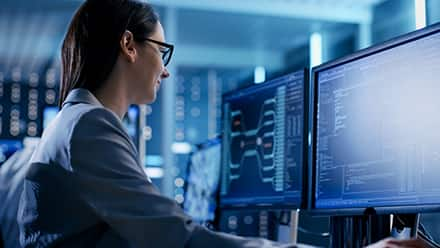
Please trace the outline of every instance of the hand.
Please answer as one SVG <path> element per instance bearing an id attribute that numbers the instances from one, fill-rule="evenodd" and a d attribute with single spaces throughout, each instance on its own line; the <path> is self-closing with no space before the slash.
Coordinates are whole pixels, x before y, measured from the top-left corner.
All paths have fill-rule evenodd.
<path id="1" fill-rule="evenodd" d="M 398 240 L 391 238 L 387 238 L 382 240 L 368 246 L 365 248 L 429 248 L 430 246 L 421 240 L 419 239 L 414 239 Z"/>

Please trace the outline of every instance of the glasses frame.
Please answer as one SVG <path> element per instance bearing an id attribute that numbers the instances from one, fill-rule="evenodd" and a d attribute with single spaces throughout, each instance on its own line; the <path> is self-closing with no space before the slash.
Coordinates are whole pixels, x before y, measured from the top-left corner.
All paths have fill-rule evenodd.
<path id="1" fill-rule="evenodd" d="M 171 60 L 171 58 L 173 54 L 174 49 L 174 45 L 167 43 L 161 42 L 153 39 L 147 38 L 143 39 L 146 41 L 149 41 L 153 43 L 157 44 L 166 48 L 168 48 L 168 50 L 166 51 L 160 51 L 162 54 L 162 59 L 165 67 L 166 66 L 167 66 Z M 166 62 L 165 59 L 166 57 L 169 52 L 169 56 L 167 60 L 166 58 Z"/>

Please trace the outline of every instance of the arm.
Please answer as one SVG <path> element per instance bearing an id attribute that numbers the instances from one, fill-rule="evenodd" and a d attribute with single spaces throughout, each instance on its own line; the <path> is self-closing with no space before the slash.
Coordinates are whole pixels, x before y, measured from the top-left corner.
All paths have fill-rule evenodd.
<path id="1" fill-rule="evenodd" d="M 117 119 L 109 112 L 103 109 L 95 109 L 84 115 L 73 130 L 70 151 L 72 168 L 78 179 L 78 191 L 85 202 L 106 222 L 122 237 L 132 242 L 135 247 L 205 247 L 272 247 L 277 245 L 266 240 L 260 239 L 246 239 L 231 235 L 216 233 L 193 223 L 189 217 L 185 215 L 179 206 L 172 200 L 161 196 L 146 176 L 137 160 L 136 155 L 127 135 L 122 132 Z"/>
<path id="2" fill-rule="evenodd" d="M 386 238 L 368 246 L 365 248 L 426 248 L 431 247 L 423 241 L 419 239 L 415 239 L 399 240 L 391 238 Z"/>

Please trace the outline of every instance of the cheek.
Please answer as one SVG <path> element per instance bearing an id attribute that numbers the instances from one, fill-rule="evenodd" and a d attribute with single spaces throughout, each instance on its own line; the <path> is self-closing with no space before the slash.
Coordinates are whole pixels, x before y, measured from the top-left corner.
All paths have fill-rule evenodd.
<path id="1" fill-rule="evenodd" d="M 159 79 L 160 76 L 162 71 L 162 60 L 158 59 L 158 56 L 153 56 L 155 57 L 150 57 L 150 60 L 145 62 L 144 65 L 143 70 L 144 68 L 144 75 L 145 75 L 150 79 L 154 79 L 154 84 L 158 78 Z"/>
<path id="2" fill-rule="evenodd" d="M 144 78 L 144 83 L 146 79 L 147 83 L 147 84 L 151 85 L 155 85 L 156 84 L 157 76 L 156 78 L 156 73 L 151 67 L 147 69 L 144 72 L 145 77 Z"/>

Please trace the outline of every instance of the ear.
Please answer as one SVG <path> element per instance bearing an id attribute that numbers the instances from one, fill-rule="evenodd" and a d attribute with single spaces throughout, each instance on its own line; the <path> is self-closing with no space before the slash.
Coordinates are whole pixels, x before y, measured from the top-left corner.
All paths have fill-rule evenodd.
<path id="1" fill-rule="evenodd" d="M 130 31 L 126 30 L 123 34 L 121 39 L 120 42 L 121 51 L 123 58 L 126 58 L 129 62 L 133 63 L 135 62 L 137 57 L 137 53 L 135 45 L 134 37 L 132 33 Z"/>

